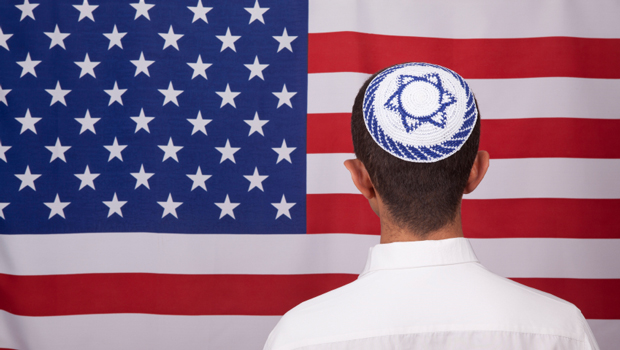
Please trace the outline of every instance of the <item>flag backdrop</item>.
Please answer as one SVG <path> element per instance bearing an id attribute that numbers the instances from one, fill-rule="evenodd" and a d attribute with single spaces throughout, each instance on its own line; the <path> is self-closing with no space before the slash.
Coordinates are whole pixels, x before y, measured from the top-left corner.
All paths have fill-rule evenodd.
<path id="1" fill-rule="evenodd" d="M 463 227 L 482 263 L 496 273 L 569 300 L 582 309 L 602 349 L 613 349 L 620 341 L 620 37 L 619 5 L 616 1 L 566 2 L 529 0 L 512 3 L 489 1 L 373 1 L 165 1 L 5 0 L 0 5 L 0 349 L 260 349 L 279 317 L 298 303 L 354 280 L 362 269 L 368 248 L 378 242 L 379 222 L 351 182 L 342 162 L 353 157 L 349 126 L 351 104 L 359 86 L 372 73 L 391 64 L 420 60 L 449 67 L 466 78 L 476 95 L 482 119 L 481 147 L 491 154 L 491 167 L 481 186 L 463 201 Z"/>

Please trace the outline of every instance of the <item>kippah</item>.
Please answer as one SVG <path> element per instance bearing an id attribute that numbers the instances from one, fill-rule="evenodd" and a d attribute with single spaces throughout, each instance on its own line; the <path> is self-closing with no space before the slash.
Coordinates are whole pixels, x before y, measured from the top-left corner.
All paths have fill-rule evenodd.
<path id="1" fill-rule="evenodd" d="M 408 63 L 391 67 L 378 74 L 370 83 L 365 92 L 363 107 L 365 125 L 375 141 L 380 147 L 394 156 L 409 162 L 430 163 L 444 159 L 458 151 L 469 137 L 474 127 L 478 114 L 473 94 L 464 79 L 451 70 L 440 66 L 426 63 Z"/>

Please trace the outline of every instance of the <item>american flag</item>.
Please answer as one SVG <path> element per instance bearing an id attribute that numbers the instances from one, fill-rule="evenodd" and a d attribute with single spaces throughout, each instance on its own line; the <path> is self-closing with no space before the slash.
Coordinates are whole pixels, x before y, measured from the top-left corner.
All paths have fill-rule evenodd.
<path id="1" fill-rule="evenodd" d="M 349 282 L 362 270 L 368 247 L 378 243 L 379 222 L 354 187 L 342 162 L 353 157 L 349 130 L 350 110 L 356 90 L 371 73 L 398 62 L 421 61 L 447 66 L 466 78 L 476 95 L 482 118 L 482 146 L 493 158 L 487 178 L 463 203 L 464 230 L 482 263 L 492 271 L 576 303 L 588 320 L 602 349 L 612 349 L 620 340 L 620 185 L 620 64 L 620 6 L 615 2 L 522 1 L 514 4 L 490 1 L 310 1 L 280 2 L 265 0 L 229 1 L 193 0 L 65 1 L 7 0 L 0 7 L 0 348 L 23 349 L 200 349 L 205 348 L 260 349 L 281 314 L 302 301 Z"/>

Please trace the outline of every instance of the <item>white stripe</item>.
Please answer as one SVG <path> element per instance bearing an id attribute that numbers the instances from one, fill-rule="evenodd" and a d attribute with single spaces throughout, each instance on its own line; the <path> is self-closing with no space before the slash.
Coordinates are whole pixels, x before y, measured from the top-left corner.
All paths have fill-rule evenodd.
<path id="1" fill-rule="evenodd" d="M 482 182 L 474 192 L 464 197 L 468 199 L 540 198 L 592 198 L 609 199 L 620 198 L 620 186 L 613 186 L 620 178 L 620 159 L 545 158 L 523 158 L 521 159 L 492 159 L 487 173 Z M 354 154 L 344 153 L 331 153 L 327 154 L 307 154 L 307 194 L 347 193 L 354 194 L 359 193 L 352 181 L 349 173 L 343 165 L 344 160 L 355 158 Z"/>
<path id="2" fill-rule="evenodd" d="M 519 1 L 471 0 L 466 1 L 434 0 L 411 1 L 407 0 L 360 1 L 352 0 L 309 0 L 309 33 L 352 31 L 390 35 L 451 38 L 506 38 L 552 36 L 564 36 L 614 38 L 618 37 L 620 32 L 620 23 L 617 19 L 617 15 L 620 11 L 620 3 L 612 0 L 596 1 L 581 0 L 568 2 L 548 0 L 523 0 Z"/>
<path id="3" fill-rule="evenodd" d="M 500 79 L 471 79 L 467 80 L 475 94 L 482 119 L 558 118 L 619 119 L 620 101 L 620 79 L 594 79 L 553 77 L 549 78 Z M 354 99 L 359 89 L 370 75 L 363 73 L 317 73 L 308 75 L 308 113 L 350 113 Z"/>
<path id="4" fill-rule="evenodd" d="M 611 350 L 616 349 L 620 343 L 620 320 L 612 319 L 588 319 L 587 321 L 597 342 L 599 346 L 600 350 Z"/>

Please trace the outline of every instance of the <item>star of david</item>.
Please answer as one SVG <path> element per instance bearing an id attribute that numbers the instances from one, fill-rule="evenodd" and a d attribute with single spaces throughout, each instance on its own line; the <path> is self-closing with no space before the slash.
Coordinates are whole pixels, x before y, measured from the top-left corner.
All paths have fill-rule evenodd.
<path id="1" fill-rule="evenodd" d="M 445 111 L 447 107 L 455 103 L 456 99 L 454 95 L 445 89 L 438 73 L 430 73 L 423 76 L 403 75 L 398 77 L 397 83 L 398 87 L 396 91 L 390 96 L 384 106 L 400 115 L 403 125 L 408 133 L 412 132 L 425 123 L 429 123 L 435 126 L 444 129 L 447 119 Z M 427 102 L 423 108 L 417 108 L 424 111 L 424 113 L 414 112 L 403 101 L 403 92 L 413 84 L 418 82 L 430 84 L 431 90 L 435 87 L 437 95 L 426 96 L 431 98 L 431 101 L 425 101 Z M 406 96 L 407 98 L 412 96 Z"/>

